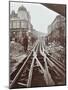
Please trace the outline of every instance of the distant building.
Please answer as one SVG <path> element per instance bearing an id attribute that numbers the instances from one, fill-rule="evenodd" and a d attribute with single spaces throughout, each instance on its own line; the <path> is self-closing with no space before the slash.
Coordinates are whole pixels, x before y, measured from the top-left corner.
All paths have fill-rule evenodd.
<path id="1" fill-rule="evenodd" d="M 55 41 L 55 42 L 59 43 L 64 46 L 65 44 L 65 17 L 60 15 L 58 15 L 54 20 L 51 25 L 48 26 L 48 40 L 51 42 Z"/>
<path id="2" fill-rule="evenodd" d="M 56 30 L 60 28 L 60 27 L 65 28 L 65 17 L 60 15 L 58 15 L 54 20 L 51 25 L 48 26 L 48 34 L 49 34 L 54 30 Z"/>
<path id="3" fill-rule="evenodd" d="M 31 18 L 29 13 L 26 8 L 22 5 L 23 6 L 19 7 L 17 12 L 16 14 L 14 10 L 13 10 L 10 15 L 10 25 L 9 29 L 10 27 L 11 37 L 14 32 L 18 35 L 16 36 L 20 36 L 21 38 L 22 33 L 27 32 L 30 30 L 31 31 L 33 27 L 31 23 Z"/>

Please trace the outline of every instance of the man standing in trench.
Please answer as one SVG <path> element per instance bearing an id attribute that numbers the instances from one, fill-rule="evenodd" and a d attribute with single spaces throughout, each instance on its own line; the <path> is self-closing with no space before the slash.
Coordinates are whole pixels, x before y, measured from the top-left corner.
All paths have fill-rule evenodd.
<path id="1" fill-rule="evenodd" d="M 24 51 L 26 52 L 28 48 L 28 35 L 27 37 L 26 32 L 23 39 L 23 41 Z"/>

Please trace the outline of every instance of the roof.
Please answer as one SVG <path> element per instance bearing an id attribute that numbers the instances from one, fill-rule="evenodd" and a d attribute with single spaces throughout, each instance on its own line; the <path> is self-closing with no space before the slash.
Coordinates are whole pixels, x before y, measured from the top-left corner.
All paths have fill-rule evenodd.
<path id="1" fill-rule="evenodd" d="M 10 18 L 15 17 L 17 17 L 17 15 L 13 9 L 10 15 Z"/>
<path id="2" fill-rule="evenodd" d="M 26 9 L 23 5 L 19 7 L 18 10 L 18 11 L 22 11 L 22 10 L 26 11 Z"/>

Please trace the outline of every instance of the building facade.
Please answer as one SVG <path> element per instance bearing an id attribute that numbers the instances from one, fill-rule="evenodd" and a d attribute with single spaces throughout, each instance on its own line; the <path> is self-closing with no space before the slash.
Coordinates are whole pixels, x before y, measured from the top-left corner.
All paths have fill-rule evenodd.
<path id="1" fill-rule="evenodd" d="M 32 27 L 30 14 L 29 13 L 26 8 L 22 5 L 23 6 L 19 7 L 17 12 L 16 14 L 14 10 L 13 10 L 10 15 L 10 27 L 9 25 L 10 31 L 10 37 L 12 37 L 14 33 L 16 33 L 14 34 L 18 37 L 21 37 L 22 35 L 22 33 L 28 32 L 30 30 L 31 31 L 33 27 Z"/>
<path id="2" fill-rule="evenodd" d="M 49 34 L 53 31 L 59 29 L 61 26 L 64 30 L 65 26 L 65 17 L 60 15 L 56 16 L 56 17 L 52 23 L 52 24 L 48 26 L 48 34 Z"/>
<path id="3" fill-rule="evenodd" d="M 65 44 L 65 17 L 60 15 L 58 15 L 54 20 L 51 25 L 48 26 L 48 39 L 50 42 L 54 41 L 58 43 L 59 43 L 64 46 Z"/>

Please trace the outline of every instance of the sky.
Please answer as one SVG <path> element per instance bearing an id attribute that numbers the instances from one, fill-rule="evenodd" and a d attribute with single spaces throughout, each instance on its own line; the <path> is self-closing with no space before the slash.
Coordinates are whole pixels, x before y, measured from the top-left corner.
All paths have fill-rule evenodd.
<path id="1" fill-rule="evenodd" d="M 31 18 L 31 22 L 33 26 L 34 30 L 35 28 L 36 30 L 47 34 L 48 30 L 47 31 L 48 25 L 50 25 L 51 24 L 58 14 L 58 13 L 55 12 L 40 4 L 34 3 L 29 3 L 15 2 L 11 2 L 10 5 L 10 12 L 13 10 L 15 10 L 16 14 L 17 12 L 19 7 L 23 5 L 27 10 L 30 14 Z"/>

